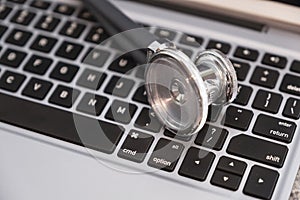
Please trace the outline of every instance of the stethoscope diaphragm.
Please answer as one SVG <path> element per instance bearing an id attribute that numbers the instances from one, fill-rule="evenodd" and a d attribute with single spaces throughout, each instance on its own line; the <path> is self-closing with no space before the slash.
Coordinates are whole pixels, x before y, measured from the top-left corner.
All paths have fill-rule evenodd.
<path id="1" fill-rule="evenodd" d="M 235 71 L 231 63 L 225 55 L 219 51 L 215 50 L 208 50 L 201 52 L 194 63 L 190 58 L 172 45 L 164 44 L 159 47 L 157 51 L 150 56 L 145 76 L 147 93 L 149 102 L 160 121 L 170 130 L 175 134 L 183 136 L 186 135 L 191 135 L 201 130 L 207 119 L 209 105 L 213 104 L 220 105 L 224 105 L 232 101 L 237 96 L 237 79 Z"/>

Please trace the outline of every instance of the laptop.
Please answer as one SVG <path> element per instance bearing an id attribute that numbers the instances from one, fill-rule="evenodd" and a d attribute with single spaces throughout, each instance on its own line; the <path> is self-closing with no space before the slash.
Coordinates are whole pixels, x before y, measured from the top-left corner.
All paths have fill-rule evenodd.
<path id="1" fill-rule="evenodd" d="M 300 98 L 300 45 L 299 3 L 295 1 L 205 1 L 112 1 L 116 6 L 137 22 L 154 34 L 174 42 L 186 54 L 194 60 L 198 52 L 213 48 L 220 50 L 230 58 L 236 70 L 239 83 L 239 94 L 233 103 L 221 108 L 211 107 L 208 121 L 204 128 L 192 137 L 177 137 L 165 129 L 149 106 L 144 88 L 144 72 L 130 54 L 119 55 L 113 44 L 106 41 L 110 36 L 84 7 L 84 1 L 63 0 L 59 1 L 15 0 L 2 0 L 0 8 L 0 158 L 0 199 L 6 200 L 71 199 L 168 199 L 243 200 L 266 199 L 282 200 L 289 199 L 300 162 L 299 136 Z"/>

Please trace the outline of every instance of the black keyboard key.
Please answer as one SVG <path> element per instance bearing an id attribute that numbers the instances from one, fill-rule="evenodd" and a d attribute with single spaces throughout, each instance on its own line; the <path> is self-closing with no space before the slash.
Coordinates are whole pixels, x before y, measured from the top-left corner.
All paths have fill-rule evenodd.
<path id="1" fill-rule="evenodd" d="M 262 167 L 256 165 L 254 166 L 253 166 L 251 170 L 245 186 L 243 192 L 246 194 L 257 198 L 270 200 L 272 197 L 275 188 L 279 177 L 279 173 L 273 170 Z"/>
<path id="2" fill-rule="evenodd" d="M 253 84 L 269 88 L 271 88 L 271 89 L 275 87 L 279 76 L 279 72 L 274 70 L 270 70 L 265 68 L 260 67 L 256 67 L 255 71 L 254 72 L 250 81 Z"/>
<path id="3" fill-rule="evenodd" d="M 259 52 L 256 50 L 244 47 L 238 47 L 235 52 L 234 55 L 236 57 L 244 59 L 251 61 L 256 61 L 259 55 Z"/>
<path id="4" fill-rule="evenodd" d="M 184 148 L 182 144 L 172 141 L 165 139 L 160 139 L 155 147 L 153 152 L 148 162 L 148 165 L 155 168 L 170 172 L 174 171 L 175 168 Z"/>
<path id="5" fill-rule="evenodd" d="M 240 130 L 245 131 L 248 129 L 250 124 L 253 117 L 253 112 L 249 110 L 244 109 L 232 106 L 229 106 L 226 111 L 226 113 L 223 120 L 225 126 L 226 126 Z"/>
<path id="6" fill-rule="evenodd" d="M 236 72 L 238 80 L 240 81 L 244 81 L 246 78 L 248 74 L 250 68 L 250 64 L 243 62 L 238 61 L 231 59 L 231 61 Z"/>
<path id="7" fill-rule="evenodd" d="M 223 108 L 222 106 L 216 105 L 210 105 L 209 108 L 208 112 L 207 121 L 212 122 L 216 122 Z"/>
<path id="8" fill-rule="evenodd" d="M 290 70 L 297 73 L 300 73 L 300 61 L 297 60 L 293 61 L 290 69 Z"/>
<path id="9" fill-rule="evenodd" d="M 0 25 L 0 39 L 2 37 L 7 30 L 8 28 L 6 26 Z M 1 5 L 0 8 L 1 10 Z"/>
<path id="10" fill-rule="evenodd" d="M 127 160 L 128 160 L 139 163 L 143 162 L 154 139 L 154 137 L 148 134 L 143 133 L 135 130 L 131 130 L 129 134 L 127 136 L 118 153 L 118 156 Z"/>
<path id="11" fill-rule="evenodd" d="M 77 83 L 77 85 L 88 88 L 94 90 L 98 90 L 103 83 L 107 75 L 104 73 L 88 69 L 85 69 L 81 76 L 80 77 Z"/>
<path id="12" fill-rule="evenodd" d="M 66 4 L 59 4 L 54 8 L 54 12 L 65 15 L 72 15 L 74 13 L 75 9 L 74 7 Z"/>
<path id="13" fill-rule="evenodd" d="M 79 95 L 80 92 L 77 90 L 72 88 L 59 85 L 55 90 L 53 94 L 51 96 L 49 100 L 50 103 L 54 104 L 68 108 L 71 108 L 73 104 Z"/>
<path id="14" fill-rule="evenodd" d="M 50 52 L 53 48 L 58 40 L 54 38 L 51 38 L 46 36 L 40 35 L 39 34 L 32 44 L 30 48 L 34 50 L 46 53 L 50 53 Z"/>
<path id="15" fill-rule="evenodd" d="M 77 107 L 77 110 L 91 115 L 98 116 L 100 115 L 106 105 L 108 101 L 108 98 L 101 96 L 89 93 L 86 93 L 80 102 Z"/>
<path id="16" fill-rule="evenodd" d="M 184 34 L 181 38 L 179 42 L 182 44 L 198 48 L 202 45 L 203 41 L 203 38 L 199 37 L 192 36 L 190 35 L 186 35 Z"/>
<path id="17" fill-rule="evenodd" d="M 137 109 L 137 108 L 138 107 L 133 104 L 129 104 L 129 103 L 116 100 L 112 103 L 112 104 L 105 117 L 108 119 L 125 124 L 129 124 L 133 117 Z"/>
<path id="18" fill-rule="evenodd" d="M 179 46 L 177 46 L 177 49 L 181 51 L 190 58 L 192 57 L 193 53 L 193 51 L 189 49 L 184 48 Z"/>
<path id="19" fill-rule="evenodd" d="M 228 54 L 231 48 L 231 45 L 228 43 L 220 41 L 214 40 L 210 40 L 206 48 L 207 49 L 216 49 L 224 53 L 224 54 Z"/>
<path id="20" fill-rule="evenodd" d="M 28 41 L 32 35 L 32 33 L 18 29 L 14 29 L 14 31 L 13 29 L 7 38 L 6 37 L 6 42 L 12 44 L 19 46 L 24 46 Z"/>
<path id="21" fill-rule="evenodd" d="M 186 142 L 190 141 L 192 137 L 190 136 L 183 136 L 177 135 L 169 130 L 165 129 L 164 131 L 164 135 L 168 137 L 183 141 L 187 141 Z"/>
<path id="22" fill-rule="evenodd" d="M 231 158 L 223 156 L 222 156 L 219 161 L 217 165 L 217 169 L 220 170 L 230 173 L 240 176 L 243 176 L 246 169 L 247 165 L 245 162 L 241 161 Z"/>
<path id="23" fill-rule="evenodd" d="M 86 20 L 90 21 L 95 22 L 97 21 L 95 18 L 87 9 L 84 8 L 79 12 L 78 17 L 80 19 Z"/>
<path id="24" fill-rule="evenodd" d="M 217 127 L 206 124 L 201 130 L 198 134 L 196 140 L 195 139 L 195 144 L 203 146 L 209 148 L 217 150 L 221 150 L 223 146 L 228 135 L 228 131 L 226 129 L 222 129 Z"/>
<path id="25" fill-rule="evenodd" d="M 1 5 L 0 6 L 0 19 L 3 20 L 9 15 L 12 10 L 13 9 L 3 4 Z"/>
<path id="26" fill-rule="evenodd" d="M 19 51 L 11 49 L 7 49 L 1 57 L 0 60 L 0 64 L 8 66 L 14 68 L 18 68 L 21 64 L 27 55 L 26 53 Z"/>
<path id="27" fill-rule="evenodd" d="M 275 114 L 277 113 L 279 109 L 283 98 L 282 95 L 271 92 L 266 91 L 262 90 L 259 90 L 256 95 L 256 96 L 252 105 L 253 108 L 258 109 L 263 111 L 268 112 Z"/>
<path id="28" fill-rule="evenodd" d="M 123 78 L 117 76 L 113 76 L 110 81 L 106 88 L 105 89 L 105 93 L 106 93 L 117 96 L 122 97 L 124 98 L 128 96 L 134 84 L 134 81 L 129 79 Z"/>
<path id="29" fill-rule="evenodd" d="M 63 27 L 60 31 L 60 34 L 63 35 L 74 38 L 79 38 L 84 30 L 86 26 L 84 24 L 80 24 L 76 22 L 72 21 L 67 21 Z"/>
<path id="30" fill-rule="evenodd" d="M 282 119 L 276 118 L 270 116 L 264 115 L 262 115 L 262 114 L 258 116 L 257 120 L 253 129 L 253 133 L 259 135 L 279 141 L 286 142 L 284 143 L 289 143 L 291 142 L 293 137 L 296 130 L 297 125 L 293 122 L 287 121 Z"/>
<path id="31" fill-rule="evenodd" d="M 34 0 L 30 5 L 31 7 L 40 9 L 45 10 L 47 10 L 50 6 L 51 5 L 50 2 L 48 2 L 41 0 Z"/>
<path id="32" fill-rule="evenodd" d="M 244 106 L 248 104 L 250 98 L 253 91 L 254 90 L 250 87 L 242 85 L 239 85 L 238 88 L 238 94 L 235 100 L 234 99 L 234 103 L 241 105 L 245 105 Z"/>
<path id="33" fill-rule="evenodd" d="M 25 0 L 6 0 L 9 2 L 20 4 L 23 4 L 27 1 Z"/>
<path id="34" fill-rule="evenodd" d="M 147 95 L 147 91 L 146 93 L 145 86 L 143 85 L 141 85 L 137 90 L 134 95 L 133 98 L 134 101 L 148 105 L 149 105 Z"/>
<path id="35" fill-rule="evenodd" d="M 47 81 L 42 80 L 35 78 L 31 78 L 29 82 L 26 86 L 22 93 L 23 95 L 40 100 L 43 100 L 46 96 L 51 88 L 53 84 Z"/>
<path id="36" fill-rule="evenodd" d="M 82 61 L 83 63 L 94 66 L 95 67 L 99 67 L 99 68 L 103 67 L 106 62 L 108 59 L 110 55 L 110 53 L 106 51 L 96 48 L 90 48 L 85 56 Z"/>
<path id="37" fill-rule="evenodd" d="M 241 181 L 241 177 L 233 174 L 218 170 L 216 170 L 213 175 L 211 180 L 211 184 L 227 189 L 234 191 L 236 191 L 239 187 Z"/>
<path id="38" fill-rule="evenodd" d="M 152 132 L 157 133 L 161 130 L 162 126 L 163 126 L 157 118 L 154 112 L 148 108 L 143 108 L 137 119 L 135 123 L 135 126 L 142 129 Z"/>
<path id="39" fill-rule="evenodd" d="M 298 99 L 293 98 L 289 98 L 286 103 L 283 113 L 284 116 L 294 119 L 296 119 L 296 120 L 300 118 L 300 100 Z"/>
<path id="40" fill-rule="evenodd" d="M 132 70 L 132 69 L 137 66 L 137 62 L 135 61 L 134 57 L 130 55 L 130 53 L 122 55 L 116 59 L 110 64 L 109 68 L 110 70 L 118 72 L 124 74 L 128 74 L 133 71 Z"/>
<path id="41" fill-rule="evenodd" d="M 67 41 L 63 42 L 56 53 L 56 55 L 67 59 L 73 60 L 77 59 L 77 58 L 81 52 L 83 48 L 83 46 L 79 44 L 77 44 L 70 42 L 65 42 Z"/>
<path id="42" fill-rule="evenodd" d="M 11 92 L 16 92 L 20 87 L 24 81 L 26 77 L 23 75 L 16 73 L 8 71 L 6 71 L 2 76 L 0 80 L 0 88 Z M 2 101 L 1 104 L 3 103 Z"/>
<path id="43" fill-rule="evenodd" d="M 136 77 L 144 80 L 145 78 L 145 69 L 147 68 L 143 67 L 138 67 L 135 75 Z"/>
<path id="44" fill-rule="evenodd" d="M 99 44 L 103 42 L 107 39 L 108 39 L 109 36 L 107 32 L 100 26 L 94 26 L 96 27 L 92 27 L 92 28 L 89 32 L 86 38 L 85 37 L 85 41 L 91 42 L 95 44 Z"/>
<path id="45" fill-rule="evenodd" d="M 271 66 L 282 69 L 286 67 L 287 62 L 287 58 L 282 56 L 274 55 L 275 54 L 266 53 L 263 58 L 262 63 L 263 64 Z"/>
<path id="46" fill-rule="evenodd" d="M 154 33 L 157 36 L 164 39 L 168 39 L 168 40 L 172 41 L 174 40 L 176 36 L 176 32 L 169 30 L 161 28 L 157 28 Z"/>
<path id="47" fill-rule="evenodd" d="M 32 56 L 26 64 L 24 68 L 24 70 L 35 74 L 42 75 L 46 73 L 46 72 L 53 62 L 53 60 L 48 58 L 36 55 L 32 55 Z"/>
<path id="48" fill-rule="evenodd" d="M 55 30 L 55 29 L 58 25 L 60 23 L 60 19 L 56 18 L 51 15 L 43 15 L 36 24 L 35 27 L 36 28 L 42 30 L 51 32 Z"/>
<path id="49" fill-rule="evenodd" d="M 58 62 L 54 69 L 53 70 L 50 75 L 51 78 L 62 81 L 67 82 L 71 82 L 73 80 L 77 73 L 79 69 L 79 67 L 75 65 L 70 64 L 62 62 Z"/>
<path id="50" fill-rule="evenodd" d="M 191 147 L 188 151 L 180 168 L 178 173 L 182 176 L 183 176 L 194 179 L 200 181 L 205 181 L 215 158 L 215 155 L 212 153 L 201 149 L 201 150 L 194 147 Z"/>
<path id="51" fill-rule="evenodd" d="M 109 123 L 86 117 L 56 108 L 47 106 L 30 101 L 25 100 L 3 94 L 0 94 L 0 121 L 6 123 L 21 127 L 25 129 L 32 130 L 37 133 L 59 139 L 64 141 L 83 146 L 99 151 L 110 154 L 114 151 L 119 141 L 123 134 L 124 130 L 123 128 Z"/>
<path id="52" fill-rule="evenodd" d="M 230 142 L 227 149 L 227 152 L 231 154 L 249 159 L 265 164 L 279 168 L 281 168 L 283 165 L 288 152 L 288 148 L 285 146 L 257 138 L 242 134 L 237 136 L 233 137 Z"/>
<path id="53" fill-rule="evenodd" d="M 32 21 L 36 14 L 28 11 L 29 10 L 18 10 L 13 17 L 12 16 L 11 22 L 16 23 L 21 25 L 25 25 L 25 26 L 29 25 Z"/>
<path id="54" fill-rule="evenodd" d="M 285 75 L 282 82 L 280 87 L 280 91 L 286 92 L 286 93 L 295 95 L 300 96 L 300 78 L 299 76 L 295 76 L 288 74 L 286 75 Z"/>

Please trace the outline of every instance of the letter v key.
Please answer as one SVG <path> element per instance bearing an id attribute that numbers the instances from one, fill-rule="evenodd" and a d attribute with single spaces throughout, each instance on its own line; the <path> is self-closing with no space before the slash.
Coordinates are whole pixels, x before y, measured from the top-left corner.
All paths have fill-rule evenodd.
<path id="1" fill-rule="evenodd" d="M 38 91 L 42 86 L 41 84 L 37 83 L 35 83 L 34 86 L 34 91 Z"/>

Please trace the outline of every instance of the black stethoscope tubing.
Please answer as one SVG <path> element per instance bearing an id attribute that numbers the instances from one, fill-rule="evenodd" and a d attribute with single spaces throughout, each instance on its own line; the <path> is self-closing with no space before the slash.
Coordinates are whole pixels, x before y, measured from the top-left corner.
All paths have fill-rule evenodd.
<path id="1" fill-rule="evenodd" d="M 123 13 L 108 0 L 84 0 L 85 5 L 98 21 L 101 23 L 108 34 L 113 35 L 123 32 L 128 31 L 133 29 L 139 29 L 138 35 L 137 33 L 131 36 L 127 34 L 127 38 L 129 42 L 137 46 L 148 47 L 152 43 L 161 39 L 149 32 L 145 29 L 141 29 L 138 28 L 143 28 L 133 21 Z"/>

